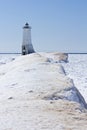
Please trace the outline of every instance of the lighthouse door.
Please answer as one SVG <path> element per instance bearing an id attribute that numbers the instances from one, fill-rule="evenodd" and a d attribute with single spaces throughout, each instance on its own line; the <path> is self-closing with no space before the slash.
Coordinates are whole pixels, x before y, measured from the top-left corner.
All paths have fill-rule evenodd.
<path id="1" fill-rule="evenodd" d="M 24 45 L 22 48 L 22 54 L 25 55 L 26 55 L 26 50 Z"/>

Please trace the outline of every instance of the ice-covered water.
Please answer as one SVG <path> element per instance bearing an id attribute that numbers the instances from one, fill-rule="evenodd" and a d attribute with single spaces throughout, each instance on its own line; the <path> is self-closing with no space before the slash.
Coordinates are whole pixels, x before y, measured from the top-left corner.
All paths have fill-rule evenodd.
<path id="1" fill-rule="evenodd" d="M 67 63 L 63 63 L 63 65 L 67 75 L 68 75 L 68 77 L 72 78 L 76 87 L 77 87 L 85 99 L 87 103 L 87 54 L 69 54 L 69 63 L 65 64 Z"/>
<path id="2" fill-rule="evenodd" d="M 15 58 L 19 56 L 19 54 L 0 54 L 0 65 L 2 65 L 14 60 Z"/>

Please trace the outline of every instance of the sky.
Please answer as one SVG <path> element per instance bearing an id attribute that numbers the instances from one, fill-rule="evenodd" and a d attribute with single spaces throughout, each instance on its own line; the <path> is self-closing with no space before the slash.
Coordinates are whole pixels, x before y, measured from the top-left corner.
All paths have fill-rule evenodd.
<path id="1" fill-rule="evenodd" d="M 38 52 L 46 51 L 47 52 L 57 51 L 58 52 L 87 52 L 87 0 L 0 0 L 0 52 L 21 52 L 21 48 L 23 37 L 23 27 L 27 21 L 32 28 L 31 33 L 32 38 L 32 42 L 34 49 Z"/>

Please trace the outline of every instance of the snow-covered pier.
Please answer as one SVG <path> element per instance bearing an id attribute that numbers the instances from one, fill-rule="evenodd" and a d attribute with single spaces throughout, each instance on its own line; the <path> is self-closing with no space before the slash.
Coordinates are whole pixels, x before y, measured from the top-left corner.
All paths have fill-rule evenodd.
<path id="1" fill-rule="evenodd" d="M 68 59 L 68 55 L 61 53 L 62 54 L 54 53 L 34 53 L 29 55 L 21 56 L 17 57 L 16 59 L 11 62 L 8 63 L 0 66 L 0 129 L 3 130 L 20 130 L 18 129 L 25 130 L 44 130 L 42 129 L 49 130 L 79 130 L 86 129 L 87 127 L 87 109 L 86 111 L 87 106 L 85 100 L 75 86 L 73 82 L 70 78 L 66 76 L 64 69 L 61 64 L 62 61 L 66 63 Z"/>

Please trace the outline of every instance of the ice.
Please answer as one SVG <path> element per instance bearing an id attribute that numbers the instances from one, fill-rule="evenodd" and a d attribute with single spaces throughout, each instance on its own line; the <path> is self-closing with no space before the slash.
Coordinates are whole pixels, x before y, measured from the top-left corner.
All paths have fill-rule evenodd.
<path id="1" fill-rule="evenodd" d="M 12 61 L 16 59 L 15 58 L 19 56 L 19 54 L 0 54 L 0 65 L 2 65 Z"/>
<path id="2" fill-rule="evenodd" d="M 69 56 L 69 60 L 68 58 L 69 62 L 67 64 L 63 63 L 64 68 L 66 72 L 66 73 L 68 76 L 69 77 L 73 79 L 75 85 L 83 96 L 85 99 L 87 103 L 87 54 L 72 54 L 70 55 Z"/>

